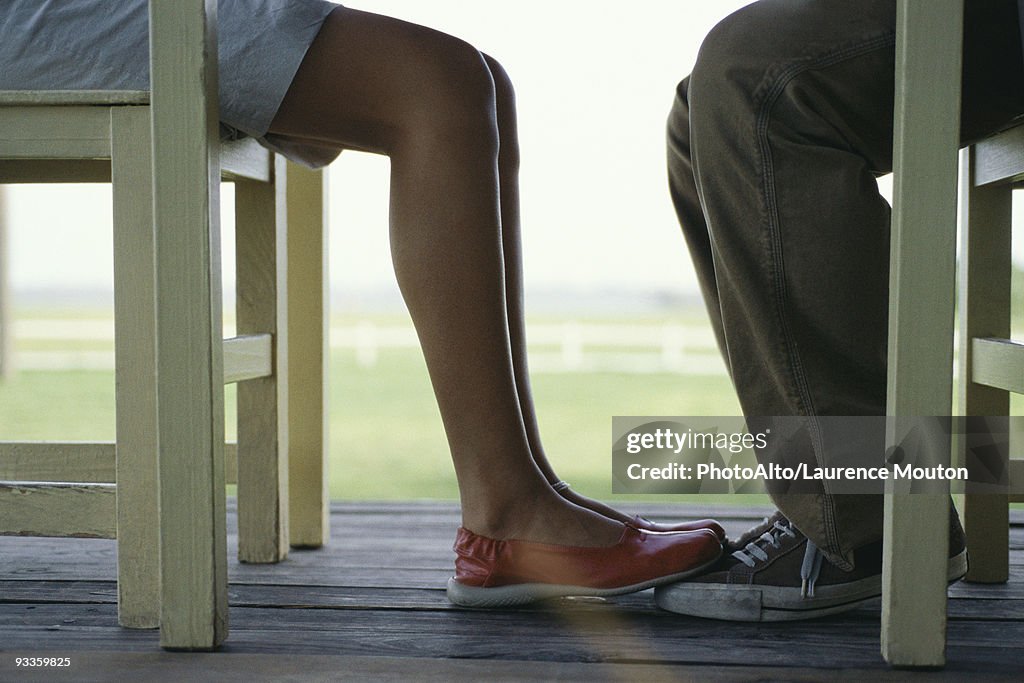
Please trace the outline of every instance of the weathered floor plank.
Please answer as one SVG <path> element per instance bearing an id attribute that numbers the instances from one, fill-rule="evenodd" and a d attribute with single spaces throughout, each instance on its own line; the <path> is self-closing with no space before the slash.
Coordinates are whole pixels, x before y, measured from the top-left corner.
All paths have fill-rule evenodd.
<path id="1" fill-rule="evenodd" d="M 458 521 L 458 509 L 449 504 L 341 504 L 333 507 L 332 545 L 317 551 L 295 551 L 280 565 L 243 565 L 232 559 L 230 569 L 231 635 L 223 652 L 213 655 L 159 653 L 157 632 L 121 630 L 116 623 L 115 543 L 80 539 L 0 538 L 0 680 L 109 680 L 113 671 L 141 680 L 254 680 L 254 673 L 277 680 L 540 680 L 556 678 L 576 680 L 820 680 L 825 671 L 844 680 L 905 680 L 905 673 L 887 671 L 878 653 L 879 610 L 877 601 L 851 613 L 814 621 L 785 624 L 734 624 L 683 617 L 656 610 L 649 591 L 608 601 L 561 601 L 518 610 L 478 611 L 454 608 L 445 600 L 443 586 L 452 569 L 450 541 Z M 948 666 L 938 680 L 962 680 L 968 674 L 1013 680 L 1024 662 L 1024 514 L 1013 512 L 1010 584 L 995 586 L 956 584 L 950 588 Z M 12 658 L 42 652 L 73 657 L 73 671 L 14 671 Z M 766 511 L 733 508 L 714 511 L 735 534 L 759 520 Z M 707 509 L 644 505 L 645 515 L 663 518 L 705 516 Z M 231 517 L 232 558 L 237 539 Z"/>
<path id="2" fill-rule="evenodd" d="M 300 660 L 273 655 L 226 652 L 208 654 L 104 652 L 77 654 L 68 670 L 17 671 L 17 681 L 59 683 L 70 680 L 76 683 L 107 682 L 111 680 L 143 680 L 149 683 L 180 683 L 184 681 L 252 682 L 267 680 L 283 683 L 295 681 L 358 681 L 444 683 L 455 681 L 493 681 L 497 683 L 534 683 L 545 680 L 603 682 L 642 681 L 646 683 L 697 681 L 712 683 L 760 680 L 784 680 L 796 683 L 821 683 L 821 669 L 791 667 L 781 670 L 752 665 L 720 666 L 598 663 L 521 661 L 511 668 L 505 662 L 465 659 L 417 659 L 406 657 L 327 655 L 303 655 Z M 828 676 L 837 681 L 903 682 L 920 680 L 920 674 L 912 672 L 835 669 Z M 965 671 L 948 670 L 928 673 L 928 681 L 960 683 L 965 680 Z M 0 662 L 0 680 L 13 671 Z M 984 679 L 1015 681 L 1013 676 L 997 676 Z"/>

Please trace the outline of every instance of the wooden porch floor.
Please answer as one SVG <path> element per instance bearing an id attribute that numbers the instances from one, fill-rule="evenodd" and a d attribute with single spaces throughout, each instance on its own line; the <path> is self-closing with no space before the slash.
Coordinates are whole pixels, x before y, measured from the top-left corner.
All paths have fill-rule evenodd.
<path id="1" fill-rule="evenodd" d="M 888 670 L 878 653 L 879 608 L 877 602 L 845 615 L 793 624 L 734 624 L 683 617 L 656 610 L 649 591 L 608 601 L 568 601 L 520 610 L 477 611 L 452 608 L 442 590 L 452 570 L 451 542 L 458 523 L 457 507 L 442 503 L 374 504 L 335 504 L 331 546 L 317 551 L 295 551 L 280 565 L 230 565 L 230 638 L 221 653 L 165 653 L 159 650 L 157 632 L 120 629 L 116 618 L 115 547 L 112 541 L 0 537 L 0 681 L 369 680 L 614 680 L 618 681 L 847 680 L 903 680 L 920 674 Z M 999 586 L 954 585 L 950 591 L 947 668 L 927 677 L 960 681 L 966 678 L 1020 680 L 1024 670 L 1024 514 L 1012 513 L 1011 583 Z M 765 510 L 716 507 L 713 511 L 734 535 L 760 520 Z M 16 669 L 15 656 L 70 656 L 68 669 Z M 708 514 L 709 508 L 643 505 L 648 516 L 676 518 Z M 237 541 L 229 515 L 229 540 L 232 556 Z"/>

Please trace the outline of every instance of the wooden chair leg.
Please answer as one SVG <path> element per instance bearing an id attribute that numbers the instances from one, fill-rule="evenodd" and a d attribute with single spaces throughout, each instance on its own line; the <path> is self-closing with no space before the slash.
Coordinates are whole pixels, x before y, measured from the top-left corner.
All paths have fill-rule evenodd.
<path id="1" fill-rule="evenodd" d="M 154 211 L 157 251 L 157 291 L 159 458 L 161 530 L 161 646 L 170 649 L 214 649 L 227 637 L 227 582 L 224 463 L 223 386 L 224 381 L 220 275 L 219 212 L 219 161 L 217 152 L 216 67 L 203 56 L 216 53 L 213 29 L 207 18 L 216 16 L 215 0 L 153 0 L 150 5 L 154 174 Z"/>
<path id="2" fill-rule="evenodd" d="M 6 188 L 0 185 L 0 380 L 7 378 L 12 374 L 13 370 L 11 349 L 13 344 L 13 337 L 11 325 L 12 318 L 9 293 L 10 281 L 10 259 L 9 255 L 7 219 L 5 201 Z"/>
<path id="3" fill-rule="evenodd" d="M 963 415 L 996 416 L 1009 414 L 1009 391 L 972 383 L 972 339 L 979 337 L 1010 338 L 1010 318 L 1012 187 L 1006 184 L 975 187 L 973 169 L 975 152 L 972 148 L 965 151 L 961 177 L 961 192 L 960 327 L 959 413 Z M 965 580 L 988 583 L 1006 582 L 1008 578 L 1009 529 L 1008 496 L 996 494 L 971 494 L 969 488 L 964 497 L 963 518 L 969 553 L 969 571 Z"/>
<path id="4" fill-rule="evenodd" d="M 158 461 L 156 387 L 155 257 L 152 205 L 150 123 L 148 108 L 113 108 L 111 116 L 115 306 L 116 388 L 116 454 L 119 621 L 122 626 L 133 628 L 157 628 L 160 622 L 158 482 Z"/>
<path id="5" fill-rule="evenodd" d="M 968 546 L 969 571 L 964 580 L 971 582 L 986 583 L 1004 583 L 1008 580 L 1009 568 L 1008 556 L 1009 504 L 1007 496 L 996 494 L 968 494 L 964 496 L 963 515 L 963 523 Z"/>
<path id="6" fill-rule="evenodd" d="M 951 413 L 953 311 L 955 280 L 956 153 L 959 135 L 959 89 L 962 0 L 903 0 L 898 4 L 897 25 L 894 178 L 890 295 L 887 414 L 891 416 L 939 416 Z M 897 493 L 891 479 L 886 486 L 882 584 L 881 650 L 886 661 L 895 666 L 924 667 L 944 665 L 945 651 L 948 495 Z M 899 424 L 894 422 L 887 446 L 899 444 Z"/>
<path id="7" fill-rule="evenodd" d="M 326 208 L 324 186 L 327 174 L 290 163 L 287 167 L 288 221 L 288 307 L 289 353 L 290 519 L 291 545 L 298 547 L 319 547 L 327 542 L 330 534 L 329 521 L 328 458 L 329 454 L 328 415 L 328 364 L 329 294 Z"/>
<path id="8" fill-rule="evenodd" d="M 283 158 L 275 157 L 275 182 L 267 183 L 245 180 L 236 181 L 237 330 L 239 335 L 271 333 L 274 339 L 274 366 L 272 376 L 240 382 L 238 386 L 238 479 L 239 559 L 243 562 L 265 563 L 283 560 L 288 552 L 288 471 L 289 446 L 288 417 L 289 341 L 287 318 L 287 208 L 285 192 L 286 176 Z"/>

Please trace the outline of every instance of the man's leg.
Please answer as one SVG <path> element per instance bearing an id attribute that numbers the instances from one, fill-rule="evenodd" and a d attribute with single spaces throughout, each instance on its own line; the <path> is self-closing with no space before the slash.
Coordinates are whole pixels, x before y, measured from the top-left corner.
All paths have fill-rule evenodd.
<path id="1" fill-rule="evenodd" d="M 746 8 L 723 21 L 704 41 L 693 75 L 681 85 L 670 126 L 672 192 L 711 309 L 716 308 L 731 373 L 746 416 L 879 415 L 884 412 L 889 207 L 877 191 L 875 176 L 890 170 L 895 5 L 888 1 L 856 3 L 768 1 Z M 877 499 L 856 497 L 847 505 L 832 496 L 776 495 L 777 505 L 832 558 L 843 564 L 851 549 L 880 537 L 881 507 Z M 690 173 L 686 169 L 684 145 L 689 146 Z"/>
<path id="2" fill-rule="evenodd" d="M 880 415 L 884 413 L 888 267 L 889 207 L 878 193 L 874 178 L 891 169 L 895 6 L 891 0 L 856 3 L 764 0 L 727 18 L 707 37 L 692 76 L 681 84 L 669 123 L 669 165 L 672 194 L 716 329 L 746 416 Z M 1015 2 L 967 3 L 963 124 L 965 140 L 996 128 L 1023 110 L 1021 59 Z M 852 568 L 854 549 L 879 540 L 882 508 L 876 496 L 775 495 L 778 507 L 842 569 Z M 806 445 L 821 462 L 821 443 L 809 438 Z"/>

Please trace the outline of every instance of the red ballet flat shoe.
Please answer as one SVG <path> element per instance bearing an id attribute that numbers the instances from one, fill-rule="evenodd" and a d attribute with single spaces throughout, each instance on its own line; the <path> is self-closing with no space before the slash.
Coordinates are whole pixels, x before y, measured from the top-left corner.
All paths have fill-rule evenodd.
<path id="1" fill-rule="evenodd" d="M 604 597 L 625 594 L 684 579 L 712 565 L 721 554 L 721 544 L 714 533 L 706 529 L 688 532 L 651 533 L 625 524 L 620 540 L 610 547 L 582 547 L 537 543 L 519 540 L 496 540 L 480 536 L 464 528 L 459 528 L 454 546 L 456 573 L 448 582 L 447 597 L 453 604 L 469 607 L 508 607 L 550 598 L 573 596 L 593 596 Z"/>
<path id="2" fill-rule="evenodd" d="M 711 531 L 723 542 L 726 537 L 726 533 L 723 527 L 716 521 L 712 519 L 703 519 L 673 524 L 664 524 L 651 521 L 639 515 L 636 515 L 625 524 L 640 530 L 662 533 L 671 532 L 692 531 L 707 529 Z M 569 483 L 561 480 L 551 485 L 553 489 L 561 494 L 571 488 Z"/>

